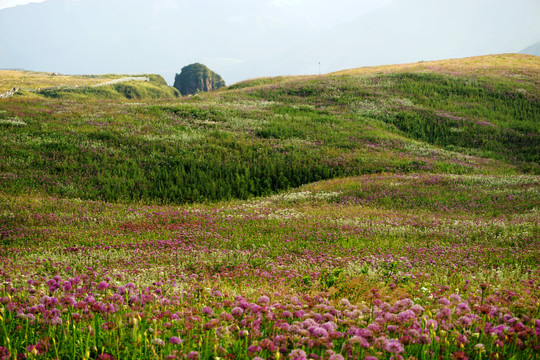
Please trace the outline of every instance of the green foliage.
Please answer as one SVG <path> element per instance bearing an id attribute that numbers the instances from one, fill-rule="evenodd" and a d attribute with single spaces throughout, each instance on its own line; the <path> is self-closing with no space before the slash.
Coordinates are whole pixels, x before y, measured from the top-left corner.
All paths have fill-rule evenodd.
<path id="1" fill-rule="evenodd" d="M 76 100 L 97 99 L 122 100 L 123 99 L 158 99 L 179 97 L 180 93 L 176 89 L 169 87 L 161 75 L 150 74 L 143 76 L 149 78 L 149 81 L 131 81 L 96 87 L 58 87 L 41 89 L 37 94 L 47 98 L 60 99 L 72 99 Z"/>
<path id="2" fill-rule="evenodd" d="M 17 193 L 32 191 L 63 196 L 112 201 L 174 203 L 212 201 L 266 195 L 308 183 L 331 178 L 387 172 L 399 173 L 420 172 L 464 174 L 539 172 L 539 95 L 534 85 L 534 78 L 522 77 L 518 81 L 502 77 L 486 79 L 469 75 L 463 76 L 432 73 L 373 74 L 372 75 L 261 79 L 248 81 L 218 93 L 201 94 L 193 97 L 150 104 L 126 103 L 126 99 L 170 98 L 178 95 L 178 90 L 165 86 L 162 77 L 148 75 L 150 82 L 137 81 L 92 88 L 43 90 L 41 97 L 20 96 L 1 103 L 0 128 L 1 183 L 6 192 Z"/>

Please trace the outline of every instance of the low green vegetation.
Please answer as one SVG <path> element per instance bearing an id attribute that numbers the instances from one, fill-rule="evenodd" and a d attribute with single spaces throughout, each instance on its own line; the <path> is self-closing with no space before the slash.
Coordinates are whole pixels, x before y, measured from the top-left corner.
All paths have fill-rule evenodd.
<path id="1" fill-rule="evenodd" d="M 422 72 L 292 78 L 248 82 L 230 89 L 172 101 L 149 102 L 149 98 L 175 95 L 157 79 L 84 89 L 41 91 L 46 98 L 18 96 L 1 103 L 0 135 L 3 145 L 0 154 L 4 160 L 0 165 L 4 191 L 15 194 L 31 191 L 70 197 L 111 201 L 141 201 L 149 203 L 177 203 L 211 201 L 266 195 L 312 182 L 331 178 L 383 172 L 484 173 L 538 173 L 540 107 L 538 88 L 534 87 L 537 72 L 515 79 L 502 76 L 488 80 L 471 75 Z M 140 99 L 135 102 L 117 100 L 127 98 Z"/>

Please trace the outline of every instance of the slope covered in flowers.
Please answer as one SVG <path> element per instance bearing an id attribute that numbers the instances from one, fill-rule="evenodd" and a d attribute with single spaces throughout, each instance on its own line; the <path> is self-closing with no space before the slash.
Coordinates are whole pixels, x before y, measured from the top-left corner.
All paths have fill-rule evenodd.
<path id="1" fill-rule="evenodd" d="M 16 97 L 0 102 L 0 330 L 0 359 L 335 359 L 534 359 L 540 351 L 540 179 L 538 175 L 538 72 L 535 57 L 507 56 L 419 65 L 427 68 L 325 76 L 252 80 L 216 93 L 159 102 L 68 100 Z"/>
<path id="2" fill-rule="evenodd" d="M 487 356 L 529 358 L 539 351 L 539 218 L 538 176 L 391 175 L 387 174 L 337 180 L 310 185 L 297 191 L 251 201 L 189 207 L 122 205 L 101 202 L 39 197 L 2 195 L 3 233 L 0 273 L 5 284 L 0 298 L 2 315 L 0 346 L 25 358 L 133 358 L 292 358 L 334 359 L 344 358 L 479 358 Z"/>

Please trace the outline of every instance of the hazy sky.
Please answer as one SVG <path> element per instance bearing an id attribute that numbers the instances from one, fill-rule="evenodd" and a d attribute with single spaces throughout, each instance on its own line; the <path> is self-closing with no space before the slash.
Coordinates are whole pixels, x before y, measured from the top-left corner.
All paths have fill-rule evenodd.
<path id="1" fill-rule="evenodd" d="M 323 73 L 355 67 L 431 60 L 500 53 L 518 52 L 540 41 L 540 0 L 0 0 L 0 68 L 16 68 L 72 74 L 125 73 L 160 73 L 170 84 L 183 66 L 196 62 L 202 62 L 223 76 L 227 84 L 253 77 L 298 74 L 313 74 L 319 71 L 319 61 Z"/>
<path id="2" fill-rule="evenodd" d="M 19 5 L 22 5 L 27 4 L 33 2 L 37 3 L 38 2 L 42 2 L 46 0 L 0 0 L 0 9 L 12 7 Z"/>

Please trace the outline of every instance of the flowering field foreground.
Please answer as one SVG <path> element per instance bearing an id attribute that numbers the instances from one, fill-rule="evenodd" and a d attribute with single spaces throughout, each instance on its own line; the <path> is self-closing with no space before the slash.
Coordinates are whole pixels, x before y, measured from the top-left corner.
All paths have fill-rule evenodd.
<path id="1" fill-rule="evenodd" d="M 0 194 L 0 344 L 0 359 L 376 359 L 535 359 L 540 351 L 540 254 L 539 237 L 540 176 L 431 175 L 421 174 L 398 175 L 380 174 L 315 183 L 291 192 L 250 201 L 179 207 L 130 205 L 26 195 Z"/>

